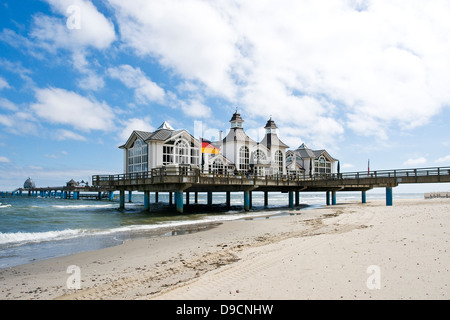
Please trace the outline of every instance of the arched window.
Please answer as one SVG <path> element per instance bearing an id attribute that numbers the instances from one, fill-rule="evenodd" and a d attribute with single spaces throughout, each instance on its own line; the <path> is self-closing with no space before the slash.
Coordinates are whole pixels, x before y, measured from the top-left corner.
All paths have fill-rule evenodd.
<path id="1" fill-rule="evenodd" d="M 283 163 L 283 155 L 281 151 L 279 149 L 275 154 L 275 162 L 279 173 L 282 174 L 284 170 L 283 169 L 284 164 Z"/>
<path id="2" fill-rule="evenodd" d="M 138 138 L 134 143 L 128 150 L 128 169 L 127 173 L 144 172 L 148 171 L 148 147 L 145 142 Z"/>
<path id="3" fill-rule="evenodd" d="M 189 164 L 190 162 L 190 152 L 188 143 L 184 140 L 178 140 L 175 144 L 175 163 L 180 164 Z"/>
<path id="4" fill-rule="evenodd" d="M 330 174 L 331 172 L 331 162 L 328 160 L 322 155 L 317 159 L 315 161 L 315 172 L 318 173 L 325 173 Z"/>
<path id="5" fill-rule="evenodd" d="M 266 160 L 266 156 L 264 152 L 258 149 L 258 150 L 255 151 L 253 157 L 254 163 L 256 163 L 260 160 Z"/>
<path id="6" fill-rule="evenodd" d="M 249 151 L 248 147 L 244 146 L 240 148 L 239 155 L 239 167 L 240 171 L 245 172 L 247 172 L 249 168 Z"/>

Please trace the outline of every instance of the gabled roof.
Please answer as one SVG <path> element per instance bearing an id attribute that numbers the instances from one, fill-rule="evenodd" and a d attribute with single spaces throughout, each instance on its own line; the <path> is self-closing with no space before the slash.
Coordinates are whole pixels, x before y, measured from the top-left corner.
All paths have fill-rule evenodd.
<path id="1" fill-rule="evenodd" d="M 277 146 L 283 148 L 289 148 L 289 146 L 288 146 L 280 140 L 277 134 L 266 134 L 260 144 L 261 144 L 265 146 L 271 147 L 272 146 Z M 270 139 L 270 146 L 269 145 L 269 137 Z"/>
<path id="2" fill-rule="evenodd" d="M 321 157 L 319 156 L 323 155 L 330 160 L 334 161 L 338 161 L 338 159 L 333 158 L 326 150 L 322 149 L 323 150 L 315 150 L 313 151 L 316 158 Z"/>
<path id="3" fill-rule="evenodd" d="M 144 141 L 165 141 L 173 138 L 179 135 L 184 132 L 188 133 L 192 137 L 185 129 L 179 130 L 174 130 L 170 124 L 165 121 L 157 130 L 153 132 L 139 131 L 135 130 L 130 136 L 125 144 L 118 147 L 123 149 L 131 143 L 136 136 Z"/>
<path id="4" fill-rule="evenodd" d="M 222 154 L 218 154 L 216 155 L 211 155 L 208 160 L 209 161 L 207 162 L 212 164 L 215 160 L 220 159 L 228 165 L 235 165 L 232 161 L 227 158 Z"/>
<path id="5" fill-rule="evenodd" d="M 228 134 L 223 140 L 223 142 L 243 141 L 246 141 L 252 144 L 256 144 L 256 142 L 247 135 L 242 128 L 233 128 L 232 130 L 231 128 Z"/>

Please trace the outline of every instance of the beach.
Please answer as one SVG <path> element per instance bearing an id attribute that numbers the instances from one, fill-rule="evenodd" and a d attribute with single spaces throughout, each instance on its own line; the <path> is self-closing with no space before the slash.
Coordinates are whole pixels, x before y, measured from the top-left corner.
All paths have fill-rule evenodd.
<path id="1" fill-rule="evenodd" d="M 113 299 L 142 299 L 187 300 L 230 299 L 235 300 L 367 299 L 450 299 L 450 293 L 450 210 L 450 199 L 395 199 L 393 207 L 386 207 L 383 200 L 370 201 L 366 204 L 351 202 L 309 210 L 292 210 L 290 215 L 230 221 L 194 226 L 205 230 L 175 236 L 130 240 L 121 245 L 26 264 L 0 270 L 0 299 L 12 300 L 31 299 L 77 299 L 84 300 Z M 80 289 L 72 288 L 78 278 Z"/>

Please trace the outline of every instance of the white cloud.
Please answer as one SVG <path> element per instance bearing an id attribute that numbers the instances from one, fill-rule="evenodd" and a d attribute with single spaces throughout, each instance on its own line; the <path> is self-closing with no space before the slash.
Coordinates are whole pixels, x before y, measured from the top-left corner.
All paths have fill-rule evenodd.
<path id="1" fill-rule="evenodd" d="M 10 159 L 4 156 L 0 156 L 0 163 L 9 163 L 10 161 Z"/>
<path id="2" fill-rule="evenodd" d="M 192 118 L 207 118 L 211 116 L 211 108 L 199 101 L 194 99 L 187 102 L 187 103 L 183 101 L 180 101 L 181 107 L 185 115 Z"/>
<path id="3" fill-rule="evenodd" d="M 122 65 L 118 67 L 109 68 L 107 72 L 111 78 L 117 79 L 121 81 L 126 86 L 129 88 L 135 89 L 135 95 L 137 102 L 141 104 L 145 104 L 151 102 L 156 102 L 160 103 L 164 102 L 165 96 L 165 91 L 154 82 L 145 75 L 140 68 L 134 68 L 129 65 Z"/>
<path id="4" fill-rule="evenodd" d="M 6 89 L 10 88 L 10 86 L 6 80 L 4 78 L 0 77 L 0 90 Z"/>
<path id="5" fill-rule="evenodd" d="M 31 33 L 32 37 L 40 41 L 41 45 L 51 51 L 60 48 L 78 50 L 82 47 L 93 47 L 97 49 L 104 49 L 110 46 L 116 37 L 113 23 L 105 18 L 90 1 L 86 0 L 46 0 L 56 12 L 65 18 L 58 18 L 41 15 L 34 16 L 34 21 L 35 27 Z M 80 29 L 70 29 L 67 25 L 67 19 L 73 16 L 73 12 L 67 10 L 72 6 L 79 7 Z"/>
<path id="6" fill-rule="evenodd" d="M 86 141 L 86 138 L 83 136 L 69 130 L 61 129 L 59 130 L 57 130 L 55 135 L 53 136 L 55 139 L 60 141 L 69 140 Z"/>
<path id="7" fill-rule="evenodd" d="M 0 98 L 0 108 L 2 108 L 11 111 L 18 111 L 18 108 L 16 104 L 9 100 L 5 98 Z"/>
<path id="8" fill-rule="evenodd" d="M 134 118 L 130 119 L 123 123 L 124 127 L 119 134 L 118 138 L 123 142 L 126 142 L 134 130 L 135 131 L 141 131 L 152 132 L 156 129 L 150 124 L 151 122 L 150 118 L 147 117 L 143 119 Z"/>
<path id="9" fill-rule="evenodd" d="M 438 163 L 449 163 L 450 165 L 450 155 L 449 155 L 442 157 L 436 160 L 435 162 Z"/>
<path id="10" fill-rule="evenodd" d="M 406 166 L 411 166 L 422 165 L 426 163 L 427 163 L 427 159 L 423 157 L 418 157 L 420 158 L 411 158 L 404 162 L 403 165 Z"/>
<path id="11" fill-rule="evenodd" d="M 105 103 L 101 102 L 81 96 L 76 93 L 62 89 L 54 88 L 40 89 L 36 91 L 36 95 L 37 103 L 30 105 L 31 110 L 35 112 L 37 116 L 52 123 L 68 125 L 72 126 L 76 129 L 87 131 L 92 130 L 96 130 L 111 131 L 114 127 L 114 115 L 111 108 Z"/>
<path id="12" fill-rule="evenodd" d="M 199 0 L 178 0 L 156 1 L 139 0 L 131 2 L 125 2 L 117 0 L 108 1 L 116 10 L 122 40 L 139 54 L 143 56 L 148 55 L 157 58 L 162 65 L 173 69 L 187 79 L 197 80 L 206 85 L 207 89 L 215 93 L 229 98 L 234 96 L 235 88 L 230 75 L 233 63 L 238 51 L 234 46 L 236 40 L 234 30 L 227 21 L 225 16 L 208 2 Z"/>
<path id="13" fill-rule="evenodd" d="M 108 1 L 115 8 L 122 41 L 142 56 L 152 56 L 187 82 L 204 85 L 204 94 L 215 93 L 241 106 L 252 118 L 273 116 L 283 126 L 293 128 L 318 144 L 324 142 L 333 143 L 333 139 L 348 130 L 364 135 L 387 139 L 392 130 L 407 130 L 426 124 L 446 106 L 450 105 L 450 92 L 446 86 L 450 81 L 450 21 L 446 18 L 450 13 L 450 3 L 443 1 L 365 1 L 361 0 L 341 1 L 293 1 L 289 0 L 271 1 L 203 1 L 197 0 L 143 1 L 124 2 L 117 0 Z"/>

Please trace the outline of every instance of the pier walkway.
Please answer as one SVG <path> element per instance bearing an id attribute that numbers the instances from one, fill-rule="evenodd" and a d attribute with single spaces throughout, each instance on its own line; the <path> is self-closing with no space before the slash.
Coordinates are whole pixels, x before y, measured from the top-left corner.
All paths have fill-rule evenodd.
<path id="1" fill-rule="evenodd" d="M 436 183 L 450 183 L 450 167 L 444 167 L 409 169 L 323 174 L 311 176 L 307 175 L 283 175 L 266 176 L 223 174 L 204 174 L 199 169 L 186 166 L 179 165 L 163 168 L 153 169 L 149 172 L 111 175 L 93 175 L 92 180 L 93 186 L 104 192 L 120 191 L 120 207 L 125 208 L 125 192 L 144 192 L 144 205 L 146 209 L 150 208 L 148 201 L 150 192 L 174 192 L 176 206 L 179 213 L 183 213 L 183 193 L 196 192 L 208 192 L 208 203 L 212 202 L 212 192 L 227 192 L 227 206 L 230 200 L 230 192 L 244 192 L 244 207 L 247 212 L 251 207 L 251 191 L 264 191 L 265 205 L 268 205 L 268 192 L 281 192 L 289 194 L 289 207 L 294 208 L 294 202 L 298 205 L 300 192 L 316 192 L 321 191 L 326 192 L 327 205 L 336 203 L 336 192 L 351 191 L 362 191 L 362 202 L 366 203 L 366 191 L 376 188 L 386 188 L 386 206 L 393 206 L 393 188 L 401 184 Z"/>

